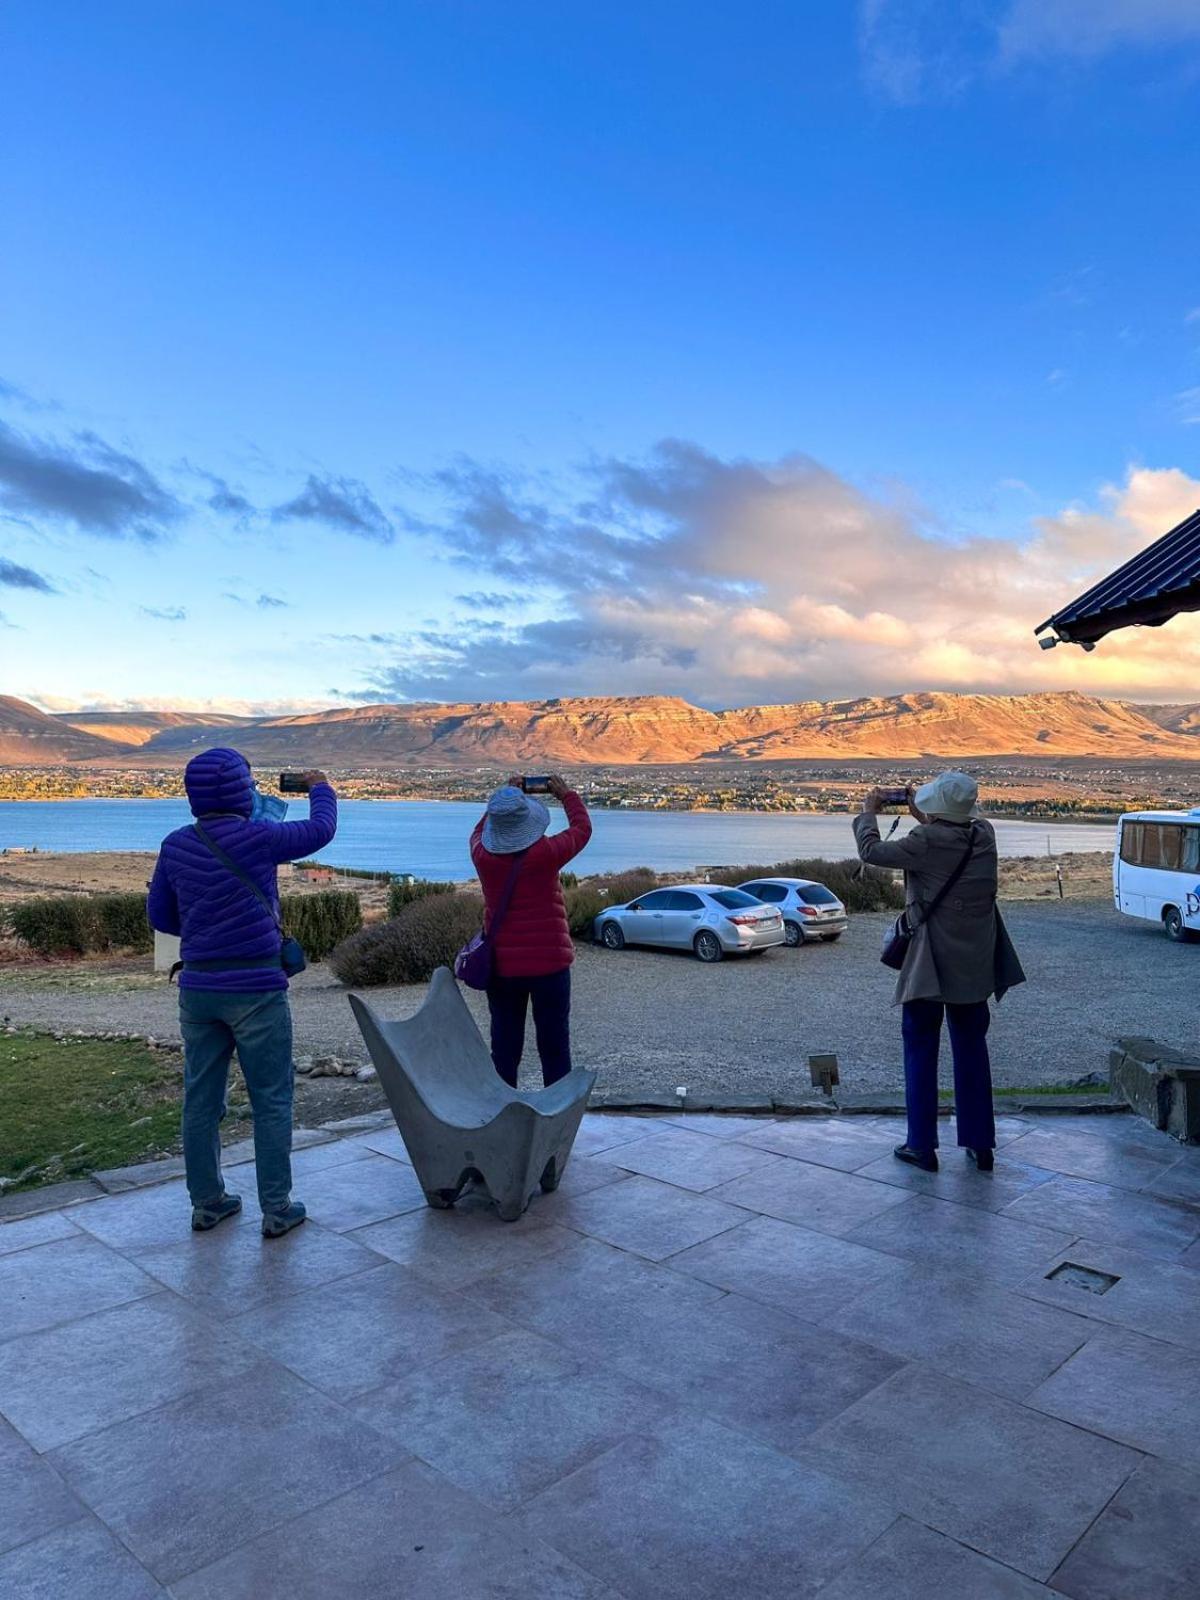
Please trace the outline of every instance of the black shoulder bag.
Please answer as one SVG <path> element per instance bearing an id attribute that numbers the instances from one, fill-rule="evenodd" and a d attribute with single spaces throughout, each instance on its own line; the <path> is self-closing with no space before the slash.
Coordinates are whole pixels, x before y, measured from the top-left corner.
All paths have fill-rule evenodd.
<path id="1" fill-rule="evenodd" d="M 928 922 L 960 878 L 973 854 L 976 845 L 973 828 L 968 846 L 962 858 L 928 906 L 920 906 L 922 913 L 921 919 L 915 928 L 908 923 L 908 907 L 900 914 L 885 936 L 880 957 L 881 962 L 893 970 L 902 970 L 918 928 Z"/>
<path id="2" fill-rule="evenodd" d="M 280 964 L 287 977 L 294 977 L 306 969 L 307 961 L 303 947 L 297 939 L 284 933 L 280 912 L 248 874 L 234 860 L 206 831 L 197 820 L 193 825 L 195 831 L 215 857 L 231 872 L 248 887 L 270 915 L 280 936 Z"/>

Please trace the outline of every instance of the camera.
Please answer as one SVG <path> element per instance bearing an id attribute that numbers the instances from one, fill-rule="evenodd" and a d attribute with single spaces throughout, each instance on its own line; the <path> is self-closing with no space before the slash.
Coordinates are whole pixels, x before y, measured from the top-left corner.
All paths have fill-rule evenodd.
<path id="1" fill-rule="evenodd" d="M 881 804 L 888 807 L 897 806 L 907 806 L 909 801 L 909 790 L 905 785 L 880 788 Z"/>
<path id="2" fill-rule="evenodd" d="M 278 788 L 281 793 L 304 794 L 310 791 L 306 772 L 290 771 L 285 771 L 280 774 Z"/>
<path id="3" fill-rule="evenodd" d="M 549 775 L 527 775 L 522 778 L 522 790 L 527 794 L 544 794 L 550 792 L 550 780 Z"/>

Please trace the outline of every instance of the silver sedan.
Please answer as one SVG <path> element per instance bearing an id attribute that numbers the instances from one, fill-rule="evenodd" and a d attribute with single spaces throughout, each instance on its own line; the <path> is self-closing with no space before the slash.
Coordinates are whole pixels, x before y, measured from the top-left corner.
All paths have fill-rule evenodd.
<path id="1" fill-rule="evenodd" d="M 619 950 L 628 944 L 692 950 L 699 960 L 709 963 L 719 961 L 727 954 L 753 954 L 785 943 L 784 923 L 780 911 L 737 889 L 713 885 L 680 885 L 653 890 L 626 904 L 608 908 L 595 919 L 595 938 L 609 950 Z"/>
<path id="2" fill-rule="evenodd" d="M 743 891 L 766 903 L 777 906 L 783 916 L 787 945 L 792 946 L 813 942 L 835 942 L 848 928 L 848 916 L 845 904 L 824 885 L 811 880 L 779 877 L 748 881 L 740 886 Z"/>

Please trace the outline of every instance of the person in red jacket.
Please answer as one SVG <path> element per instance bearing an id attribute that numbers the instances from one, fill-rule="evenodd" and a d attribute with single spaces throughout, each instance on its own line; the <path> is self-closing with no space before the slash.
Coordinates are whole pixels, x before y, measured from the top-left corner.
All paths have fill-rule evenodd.
<path id="1" fill-rule="evenodd" d="M 527 1008 L 531 1002 L 544 1083 L 547 1087 L 571 1071 L 569 1028 L 571 966 L 575 955 L 559 878 L 560 869 L 586 846 L 592 833 L 591 819 L 580 797 L 557 776 L 549 778 L 549 791 L 564 807 L 569 827 L 547 838 L 550 811 L 539 799 L 524 792 L 524 780 L 516 775 L 490 796 L 484 816 L 471 835 L 470 850 L 485 900 L 485 930 L 489 929 L 515 869 L 517 875 L 509 904 L 493 944 L 494 968 L 487 992 L 491 1021 L 491 1052 L 497 1073 L 515 1088 L 524 1047 Z"/>

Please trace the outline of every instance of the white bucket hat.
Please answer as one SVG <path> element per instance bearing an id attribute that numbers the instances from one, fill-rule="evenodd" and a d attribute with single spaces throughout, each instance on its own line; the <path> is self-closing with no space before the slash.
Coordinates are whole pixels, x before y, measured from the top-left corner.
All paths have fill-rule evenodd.
<path id="1" fill-rule="evenodd" d="M 941 773 L 917 790 L 914 798 L 917 808 L 928 816 L 958 821 L 966 821 L 978 814 L 978 784 L 968 774 L 954 770 Z"/>
<path id="2" fill-rule="evenodd" d="M 483 846 L 492 854 L 514 854 L 530 847 L 544 835 L 550 823 L 550 811 L 541 801 L 512 786 L 505 786 L 496 790 L 488 799 L 482 837 Z"/>

